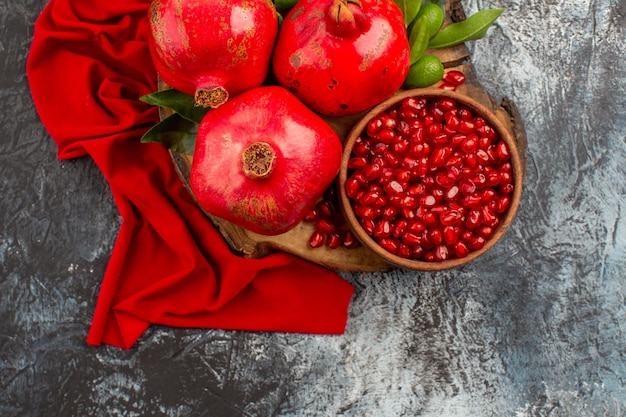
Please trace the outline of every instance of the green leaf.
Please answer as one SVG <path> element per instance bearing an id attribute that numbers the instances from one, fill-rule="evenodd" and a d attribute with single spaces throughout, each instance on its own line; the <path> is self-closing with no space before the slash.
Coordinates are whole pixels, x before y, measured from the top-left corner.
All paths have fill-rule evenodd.
<path id="1" fill-rule="evenodd" d="M 422 16 L 416 20 L 412 26 L 409 37 L 410 55 L 410 63 L 411 65 L 417 62 L 428 48 L 429 38 L 429 28 L 426 16 Z"/>
<path id="2" fill-rule="evenodd" d="M 421 6 L 421 0 L 394 0 L 399 7 L 404 17 L 405 23 L 405 27 L 407 27 L 412 23 L 416 16 Z"/>
<path id="3" fill-rule="evenodd" d="M 177 113 L 173 113 L 155 125 L 144 134 L 141 139 L 141 143 L 147 143 L 156 142 L 160 143 L 167 148 L 177 152 L 192 155 L 194 152 L 196 137 L 199 124 L 195 122 L 187 120 Z"/>
<path id="4" fill-rule="evenodd" d="M 153 105 L 167 108 L 173 110 L 181 116 L 189 121 L 199 123 L 208 110 L 209 109 L 195 105 L 194 97 L 183 93 L 174 89 L 166 89 L 146 95 L 141 97 L 140 100 L 146 103 Z"/>
<path id="5" fill-rule="evenodd" d="M 460 22 L 452 23 L 444 28 L 430 40 L 429 48 L 443 48 L 457 45 L 468 41 L 480 39 L 485 36 L 487 30 L 505 9 L 486 9 L 475 13 L 465 20 Z"/>
<path id="6" fill-rule="evenodd" d="M 422 0 L 422 6 L 426 4 L 434 4 L 438 5 L 441 9 L 445 11 L 446 9 L 447 0 Z"/>

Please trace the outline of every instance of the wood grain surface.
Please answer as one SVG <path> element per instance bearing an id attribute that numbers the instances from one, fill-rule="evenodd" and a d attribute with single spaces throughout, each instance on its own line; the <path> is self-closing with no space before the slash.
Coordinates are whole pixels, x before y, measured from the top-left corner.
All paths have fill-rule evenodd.
<path id="1" fill-rule="evenodd" d="M 186 416 L 376 417 L 399 416 L 442 417 L 613 417 L 626 415 L 626 123 L 625 0 L 550 1 L 470 0 L 461 2 L 467 15 L 479 9 L 502 7 L 506 9 L 484 39 L 468 45 L 475 73 L 484 89 L 499 102 L 505 97 L 515 103 L 526 130 L 528 146 L 524 191 L 517 217 L 502 241 L 481 259 L 456 270 L 427 274 L 399 269 L 341 274 L 356 287 L 344 336 L 238 332 L 207 329 L 150 328 L 130 351 L 84 344 L 101 281 L 121 222 L 107 184 L 90 158 L 59 162 L 54 144 L 42 126 L 31 103 L 24 68 L 35 20 L 47 0 L 17 0 L 0 3 L 0 127 L 0 364 L 0 417 L 76 416 Z"/>

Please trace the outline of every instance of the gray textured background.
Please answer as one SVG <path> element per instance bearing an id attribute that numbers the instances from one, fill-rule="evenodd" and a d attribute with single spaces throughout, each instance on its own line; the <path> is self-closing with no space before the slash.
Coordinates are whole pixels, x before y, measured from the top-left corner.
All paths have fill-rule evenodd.
<path id="1" fill-rule="evenodd" d="M 90 159 L 58 162 L 55 147 L 34 112 L 24 72 L 34 22 L 45 0 L 0 1 L 0 127 L 0 416 L 466 416 L 561 417 L 626 415 L 626 305 L 626 105 L 625 0 L 463 1 L 467 13 L 494 6 L 507 8 L 487 38 L 469 45 L 481 83 L 495 96 L 507 95 L 516 102 L 526 125 L 529 141 L 527 178 L 519 214 L 505 238 L 483 258 L 457 270 L 429 274 L 398 270 L 382 274 L 344 274 L 356 287 L 346 334 L 338 337 L 175 329 L 151 327 L 130 352 L 108 347 L 92 348 L 84 343 L 104 269 L 121 223 L 106 183 Z"/>

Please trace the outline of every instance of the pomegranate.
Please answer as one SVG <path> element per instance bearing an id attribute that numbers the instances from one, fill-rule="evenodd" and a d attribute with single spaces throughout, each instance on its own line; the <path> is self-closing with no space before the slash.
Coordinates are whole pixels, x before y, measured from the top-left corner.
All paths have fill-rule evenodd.
<path id="1" fill-rule="evenodd" d="M 272 63 L 277 82 L 286 87 L 312 109 L 323 114 L 333 116 L 344 116 L 359 113 L 386 99 L 400 88 L 408 74 L 410 55 L 408 41 L 402 13 L 393 0 L 301 0 L 286 16 L 279 33 Z"/>
<path id="2" fill-rule="evenodd" d="M 364 131 L 353 145 L 347 166 L 349 170 L 344 189 L 356 218 L 365 232 L 385 250 L 399 257 L 432 262 L 439 262 L 454 258 L 464 258 L 474 251 L 481 250 L 492 236 L 511 205 L 514 187 L 514 175 L 509 147 L 488 122 L 466 106 L 451 97 L 427 97 L 406 97 L 389 109 L 370 119 Z M 458 73 L 453 73 L 447 82 L 462 83 L 465 79 Z"/>
<path id="3" fill-rule="evenodd" d="M 271 0 L 153 0 L 149 10 L 150 33 L 149 44 L 152 58 L 157 72 L 164 82 L 175 89 L 195 97 L 197 105 L 214 108 L 224 103 L 228 98 L 248 89 L 260 86 L 266 78 L 278 29 L 277 13 Z"/>
<path id="4" fill-rule="evenodd" d="M 316 114 L 309 109 L 292 94 L 280 86 L 266 86 L 249 90 L 233 98 L 215 110 L 208 112 L 200 123 L 190 177 L 190 187 L 200 206 L 210 213 L 256 233 L 267 235 L 274 235 L 286 232 L 300 222 L 316 203 L 333 180 L 338 172 L 341 160 L 342 146 L 337 133 Z"/>

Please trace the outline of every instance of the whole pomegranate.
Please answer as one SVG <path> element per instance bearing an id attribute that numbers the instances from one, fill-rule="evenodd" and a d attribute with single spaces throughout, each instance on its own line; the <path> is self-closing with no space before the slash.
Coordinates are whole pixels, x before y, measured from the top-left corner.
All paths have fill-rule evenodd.
<path id="1" fill-rule="evenodd" d="M 190 177 L 190 187 L 200 206 L 210 213 L 259 234 L 274 235 L 286 232 L 300 222 L 315 204 L 337 175 L 341 161 L 342 145 L 336 132 L 316 114 L 285 89 L 279 86 L 267 86 L 249 90 L 233 98 L 215 110 L 208 112 L 200 123 Z"/>
<path id="2" fill-rule="evenodd" d="M 377 104 L 390 96 L 400 88 L 407 75 L 410 62 L 410 51 L 402 12 L 393 0 L 301 0 L 286 16 L 279 33 L 272 64 L 278 82 L 287 88 L 312 109 L 325 115 L 340 116 L 356 114 Z"/>
<path id="3" fill-rule="evenodd" d="M 195 97 L 197 105 L 213 108 L 223 104 L 229 97 L 262 84 L 267 74 L 278 29 L 277 13 L 270 0 L 153 0 L 149 10 L 150 34 L 149 43 L 152 58 L 157 72 L 164 82 L 173 88 Z"/>

